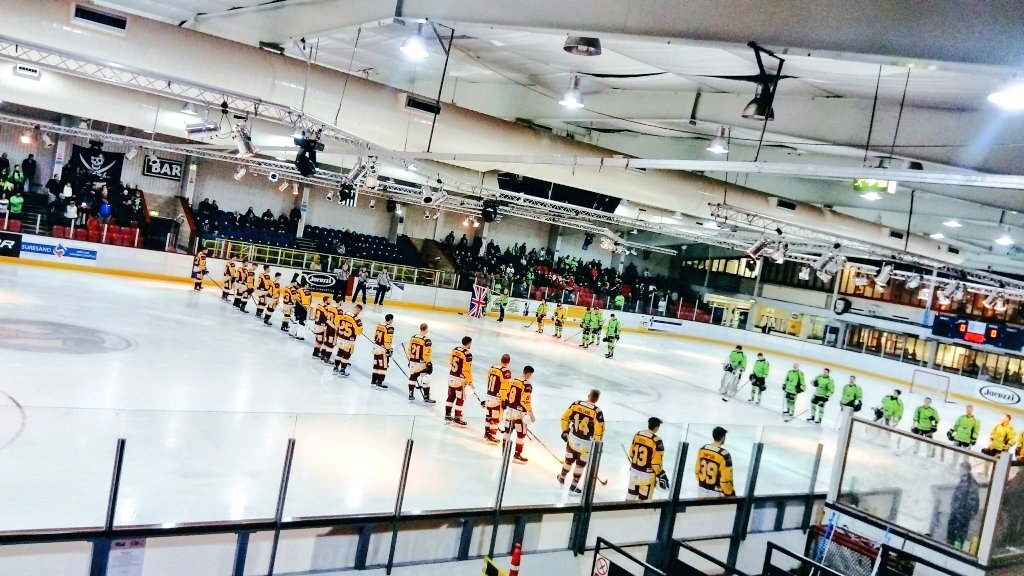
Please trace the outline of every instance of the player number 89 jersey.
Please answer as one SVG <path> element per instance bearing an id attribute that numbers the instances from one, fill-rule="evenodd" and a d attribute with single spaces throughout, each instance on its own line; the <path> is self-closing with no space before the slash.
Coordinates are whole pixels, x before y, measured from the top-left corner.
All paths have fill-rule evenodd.
<path id="1" fill-rule="evenodd" d="M 697 456 L 695 472 L 699 486 L 706 490 L 719 492 L 726 496 L 733 496 L 732 458 L 727 450 L 709 443 L 698 451 Z"/>

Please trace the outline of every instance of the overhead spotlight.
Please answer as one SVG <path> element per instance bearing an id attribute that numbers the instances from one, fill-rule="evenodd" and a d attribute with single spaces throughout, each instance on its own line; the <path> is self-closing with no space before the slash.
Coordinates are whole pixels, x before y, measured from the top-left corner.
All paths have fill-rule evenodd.
<path id="1" fill-rule="evenodd" d="M 393 199 L 389 198 L 386 201 L 386 212 L 391 213 L 395 212 L 397 208 L 396 202 Z"/>
<path id="2" fill-rule="evenodd" d="M 565 107 L 573 109 L 582 108 L 584 107 L 583 98 L 579 88 L 580 83 L 580 79 L 577 74 L 573 74 L 570 80 L 570 88 L 559 102 L 559 104 Z"/>
<path id="3" fill-rule="evenodd" d="M 745 266 L 746 270 L 752 273 L 757 270 L 757 264 L 756 260 L 752 259 L 746 259 Z"/>
<path id="4" fill-rule="evenodd" d="M 884 264 L 874 278 L 875 287 L 879 290 L 884 290 L 887 286 L 893 270 L 893 266 L 890 264 Z"/>
<path id="5" fill-rule="evenodd" d="M 1013 239 L 1007 234 L 1003 234 L 1002 236 L 994 240 L 994 242 L 1002 246 L 1010 246 L 1015 243 Z"/>
<path id="6" fill-rule="evenodd" d="M 301 140 L 305 139 L 305 131 L 296 126 L 293 130 L 292 134 L 290 136 L 293 140 L 293 142 L 297 140 Z M 297 143 L 294 145 L 299 146 L 299 144 Z"/>
<path id="7" fill-rule="evenodd" d="M 406 165 L 406 169 L 411 172 L 417 172 L 418 170 L 417 166 L 413 163 L 407 163 Z"/>
<path id="8" fill-rule="evenodd" d="M 181 113 L 192 116 L 197 116 L 198 114 L 194 104 L 191 102 L 185 102 L 181 109 Z"/>
<path id="9" fill-rule="evenodd" d="M 298 196 L 299 194 L 299 186 L 297 182 L 293 182 L 292 185 L 292 192 L 293 196 Z"/>
<path id="10" fill-rule="evenodd" d="M 41 137 L 43 144 L 45 148 L 51 148 L 56 144 L 52 138 L 49 134 L 43 133 Z"/>
<path id="11" fill-rule="evenodd" d="M 568 36 L 563 46 L 563 50 L 568 53 L 575 55 L 586 56 L 599 56 L 602 52 L 601 43 L 599 38 L 593 37 Z"/>
<path id="12" fill-rule="evenodd" d="M 960 285 L 960 283 L 956 281 L 950 281 L 943 289 L 940 294 L 948 301 L 957 291 Z"/>
<path id="13" fill-rule="evenodd" d="M 375 200 L 376 199 L 372 198 L 369 200 L 368 207 L 370 210 L 374 210 L 375 208 Z"/>
<path id="14" fill-rule="evenodd" d="M 431 219 L 431 215 L 429 211 L 425 211 L 423 215 L 423 217 L 426 221 L 427 220 Z"/>
<path id="15" fill-rule="evenodd" d="M 496 221 L 498 214 L 499 205 L 497 201 L 493 199 L 485 199 L 482 203 L 481 216 L 484 222 L 491 223 Z"/>
<path id="16" fill-rule="evenodd" d="M 863 274 L 857 274 L 854 280 L 854 285 L 860 287 L 866 286 L 870 282 L 868 278 Z"/>
<path id="17" fill-rule="evenodd" d="M 185 136 L 198 135 L 220 131 L 220 124 L 208 121 L 209 120 L 202 120 L 185 124 Z"/>
<path id="18" fill-rule="evenodd" d="M 435 220 L 437 220 L 439 219 L 441 215 L 441 211 L 439 210 L 437 210 L 434 214 L 432 218 Z"/>
<path id="19" fill-rule="evenodd" d="M 232 130 L 239 157 L 251 157 L 255 155 L 257 151 L 252 142 L 251 135 L 243 122 L 238 122 Z"/>
<path id="20" fill-rule="evenodd" d="M 246 175 L 247 171 L 248 170 L 244 167 L 239 167 L 233 177 L 235 181 L 239 181 Z"/>
<path id="21" fill-rule="evenodd" d="M 377 190 L 379 183 L 378 168 L 374 160 L 367 172 L 363 183 L 365 188 L 372 190 Z"/>
<path id="22" fill-rule="evenodd" d="M 997 298 L 993 306 L 993 310 L 999 312 L 1004 312 L 1007 308 L 1007 304 L 1006 300 L 1004 296 L 1000 294 Z"/>
<path id="23" fill-rule="evenodd" d="M 817 261 L 811 266 L 814 268 L 816 275 L 822 282 L 826 283 L 830 282 L 835 274 L 843 267 L 844 261 L 838 253 L 841 245 L 837 242 L 830 251 L 821 255 Z"/>
<path id="24" fill-rule="evenodd" d="M 477 228 L 480 226 L 480 222 L 474 217 L 473 219 L 472 217 L 472 224 L 473 228 Z"/>
<path id="25" fill-rule="evenodd" d="M 438 178 L 438 184 L 436 189 L 425 183 L 421 188 L 421 203 L 428 206 L 440 203 L 444 199 L 445 195 L 444 191 L 441 188 L 441 180 Z"/>
<path id="26" fill-rule="evenodd" d="M 718 135 L 714 138 L 706 149 L 706 150 L 716 154 L 727 154 L 729 151 L 727 135 L 727 131 L 725 126 L 720 126 L 719 128 Z"/>
<path id="27" fill-rule="evenodd" d="M 805 281 L 810 280 L 811 268 L 807 266 L 802 266 L 799 272 L 798 276 L 799 280 Z"/>
<path id="28" fill-rule="evenodd" d="M 966 289 L 962 283 L 958 283 L 951 297 L 957 301 L 963 301 L 965 297 L 966 293 Z"/>
<path id="29" fill-rule="evenodd" d="M 996 302 L 999 297 L 998 293 L 993 292 L 987 295 L 983 302 L 983 306 L 986 308 L 993 308 Z"/>
<path id="30" fill-rule="evenodd" d="M 928 300 L 931 295 L 931 289 L 928 287 L 922 287 L 918 294 L 918 299 L 923 300 Z"/>
<path id="31" fill-rule="evenodd" d="M 761 253 L 768 245 L 770 241 L 767 237 L 762 236 L 751 246 L 746 250 L 746 254 L 752 259 L 756 259 Z"/>
<path id="32" fill-rule="evenodd" d="M 744 118 L 760 121 L 764 121 L 766 116 L 769 121 L 774 120 L 774 112 L 771 106 L 772 93 L 770 87 L 765 83 L 758 83 L 756 89 L 754 98 L 749 102 L 740 115 Z"/>
<path id="33" fill-rule="evenodd" d="M 133 146 L 125 155 L 125 159 L 130 161 L 136 157 L 138 153 L 138 149 Z M 49 138 L 44 134 L 44 142 Z"/>
<path id="34" fill-rule="evenodd" d="M 32 131 L 28 129 L 24 130 L 19 138 L 20 142 L 27 145 L 32 143 Z"/>
<path id="35" fill-rule="evenodd" d="M 324 198 L 329 202 L 333 200 L 333 190 L 329 190 Z"/>
<path id="36" fill-rule="evenodd" d="M 776 243 L 765 252 L 765 256 L 776 264 L 780 264 L 784 263 L 789 247 L 788 243 L 781 242 L 776 242 Z"/>
<path id="37" fill-rule="evenodd" d="M 1006 110 L 1013 111 L 1019 111 L 1024 110 L 1024 84 L 1017 84 L 1005 88 L 999 91 L 992 93 L 987 97 L 988 101 Z"/>
<path id="38" fill-rule="evenodd" d="M 287 188 L 289 184 L 285 181 L 281 181 L 283 182 L 278 186 L 278 191 L 280 192 L 284 192 Z"/>
<path id="39" fill-rule="evenodd" d="M 400 205 L 396 205 L 395 212 L 397 215 L 401 216 L 403 213 L 402 206 Z"/>
<path id="40" fill-rule="evenodd" d="M 462 224 L 464 227 L 468 227 L 470 223 L 469 218 L 467 217 L 463 220 Z"/>
<path id="41" fill-rule="evenodd" d="M 415 60 L 421 60 L 426 58 L 430 55 L 427 50 L 425 42 L 422 36 L 422 24 L 418 24 L 416 33 L 408 37 L 403 43 L 400 49 L 408 58 Z"/>
<path id="42" fill-rule="evenodd" d="M 279 175 L 276 171 L 272 171 L 268 173 L 268 180 L 271 182 L 277 182 L 279 179 Z"/>
<path id="43" fill-rule="evenodd" d="M 904 285 L 906 289 L 911 290 L 915 289 L 922 283 L 922 278 L 920 274 L 917 274 L 907 279 Z"/>

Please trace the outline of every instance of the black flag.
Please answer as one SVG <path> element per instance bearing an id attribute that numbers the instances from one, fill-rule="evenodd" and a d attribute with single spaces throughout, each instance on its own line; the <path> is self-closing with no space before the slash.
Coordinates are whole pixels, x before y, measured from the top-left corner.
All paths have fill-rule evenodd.
<path id="1" fill-rule="evenodd" d="M 98 142 L 89 147 L 74 145 L 71 156 L 63 173 L 65 180 L 70 180 L 77 191 L 99 183 L 110 185 L 120 182 L 124 161 L 124 154 L 102 151 L 102 143 Z"/>

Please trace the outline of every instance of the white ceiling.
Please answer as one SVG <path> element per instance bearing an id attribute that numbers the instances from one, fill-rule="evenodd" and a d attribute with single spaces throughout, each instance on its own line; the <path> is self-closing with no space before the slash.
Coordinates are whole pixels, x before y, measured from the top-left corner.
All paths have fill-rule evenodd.
<path id="1" fill-rule="evenodd" d="M 552 5 L 550 13 L 517 13 L 500 4 L 473 4 L 454 17 L 459 2 L 435 3 L 405 0 L 406 10 L 437 11 L 437 31 L 445 38 L 454 27 L 454 45 L 441 99 L 502 118 L 527 120 L 633 156 L 684 159 L 710 157 L 703 149 L 721 125 L 730 127 L 733 140 L 730 159 L 752 160 L 762 124 L 741 118 L 739 113 L 755 92 L 753 83 L 712 77 L 757 74 L 753 51 L 741 42 L 711 41 L 708 37 L 729 32 L 715 29 L 689 39 L 630 32 L 641 27 L 639 15 L 623 16 L 621 4 L 590 3 L 591 9 L 579 16 L 589 30 L 617 30 L 601 34 L 603 53 L 597 57 L 572 56 L 561 49 L 567 34 L 577 32 L 553 25 L 567 11 Z M 892 30 L 907 31 L 904 38 L 880 28 L 875 43 L 858 53 L 842 52 L 850 38 L 837 38 L 834 46 L 823 33 L 838 24 L 823 21 L 819 30 L 797 27 L 785 31 L 798 39 L 791 46 L 817 46 L 813 49 L 775 48 L 785 60 L 776 106 L 776 120 L 768 124 L 760 160 L 861 164 L 869 132 L 871 156 L 889 155 L 920 160 L 930 169 L 963 169 L 1024 175 L 1024 115 L 999 114 L 985 98 L 1022 71 L 999 65 L 999 44 L 979 50 L 977 44 L 995 30 L 987 13 L 968 20 L 951 10 L 946 30 L 937 24 L 942 15 L 891 22 Z M 435 98 L 446 60 L 428 24 L 422 29 L 431 55 L 422 62 L 409 62 L 398 49 L 417 24 L 394 19 L 362 17 L 369 5 L 338 0 L 175 0 L 101 0 L 101 4 L 170 23 L 189 26 L 253 45 L 256 39 L 281 42 L 290 56 L 301 57 L 292 40 L 304 38 L 317 63 Z M 989 243 L 1002 224 L 1021 225 L 1015 211 L 1024 212 L 1024 193 L 923 185 L 910 229 L 920 234 L 942 231 L 951 240 L 975 245 Z M 843 183 L 752 176 L 739 182 L 780 195 L 834 207 L 870 220 L 905 224 L 909 207 L 908 190 L 874 203 L 860 199 Z M 587 108 L 570 112 L 556 103 L 574 73 L 579 73 Z M 970 54 L 976 63 L 918 59 L 911 54 L 938 53 L 951 46 Z M 943 214 L 971 214 L 961 229 L 941 228 Z M 672 3 L 652 2 L 648 8 L 653 14 Z M 916 31 L 931 40 L 925 45 L 911 35 Z M 779 34 L 768 22 L 764 35 Z M 710 28 L 715 15 L 702 15 Z M 742 29 L 750 19 L 740 19 L 736 29 Z M 871 42 L 870 34 L 860 34 L 860 41 Z M 770 73 L 776 62 L 765 58 Z M 665 14 L 666 23 L 681 16 Z M 736 176 L 712 175 L 735 181 Z"/>

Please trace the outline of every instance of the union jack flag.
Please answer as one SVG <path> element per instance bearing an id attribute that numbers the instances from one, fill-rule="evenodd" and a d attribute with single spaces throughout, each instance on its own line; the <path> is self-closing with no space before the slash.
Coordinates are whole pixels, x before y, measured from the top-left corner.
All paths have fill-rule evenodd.
<path id="1" fill-rule="evenodd" d="M 483 318 L 485 311 L 487 287 L 474 284 L 469 309 L 469 315 L 476 318 Z"/>

